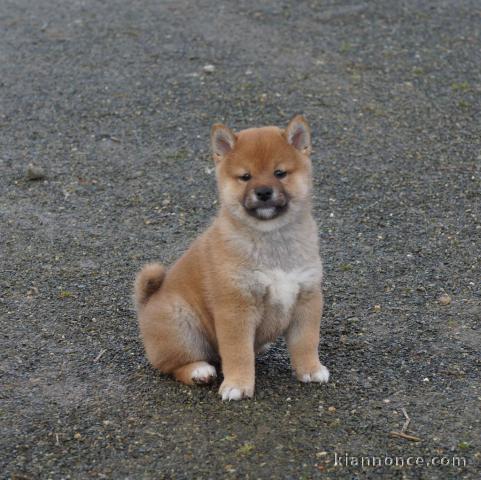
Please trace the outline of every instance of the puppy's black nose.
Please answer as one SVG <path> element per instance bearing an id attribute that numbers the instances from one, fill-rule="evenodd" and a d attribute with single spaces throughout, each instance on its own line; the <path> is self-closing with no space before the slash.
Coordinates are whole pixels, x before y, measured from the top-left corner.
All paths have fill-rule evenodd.
<path id="1" fill-rule="evenodd" d="M 255 193 L 257 197 L 260 201 L 267 201 L 272 198 L 273 193 L 273 189 L 271 187 L 265 186 L 261 186 L 263 187 L 259 187 L 255 188 Z"/>

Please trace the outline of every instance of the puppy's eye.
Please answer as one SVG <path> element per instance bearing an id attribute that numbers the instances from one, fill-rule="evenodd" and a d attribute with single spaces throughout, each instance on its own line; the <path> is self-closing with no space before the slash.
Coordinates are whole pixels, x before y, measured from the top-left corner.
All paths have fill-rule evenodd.
<path id="1" fill-rule="evenodd" d="M 251 179 L 251 175 L 248 173 L 246 173 L 242 175 L 238 178 L 241 180 L 245 182 L 249 181 Z"/>
<path id="2" fill-rule="evenodd" d="M 287 172 L 282 170 L 276 170 L 274 173 L 275 177 L 276 177 L 280 179 L 285 178 L 287 174 Z"/>

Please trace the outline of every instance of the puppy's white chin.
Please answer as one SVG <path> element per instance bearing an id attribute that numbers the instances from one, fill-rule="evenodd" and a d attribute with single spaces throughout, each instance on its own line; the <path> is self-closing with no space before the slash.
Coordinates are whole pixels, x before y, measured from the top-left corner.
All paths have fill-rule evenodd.
<path id="1" fill-rule="evenodd" d="M 275 214 L 276 212 L 276 208 L 274 207 L 269 207 L 265 208 L 257 208 L 256 210 L 256 214 L 260 217 L 264 219 L 268 219 L 272 218 Z"/>
<path id="2" fill-rule="evenodd" d="M 262 232 L 270 232 L 283 227 L 293 221 L 293 213 L 299 209 L 291 210 L 291 208 L 286 212 L 278 216 L 272 215 L 268 218 L 257 216 L 253 216 L 247 213 L 244 207 L 240 204 L 225 204 L 228 212 L 243 224 L 254 230 Z"/>

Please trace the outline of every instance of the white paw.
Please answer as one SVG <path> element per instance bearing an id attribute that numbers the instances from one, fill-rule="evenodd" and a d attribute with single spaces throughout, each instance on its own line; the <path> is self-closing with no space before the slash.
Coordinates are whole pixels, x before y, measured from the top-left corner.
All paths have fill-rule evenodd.
<path id="1" fill-rule="evenodd" d="M 213 381 L 217 376 L 215 367 L 209 364 L 205 364 L 194 369 L 192 373 L 192 380 L 196 383 L 209 383 Z"/>
<path id="2" fill-rule="evenodd" d="M 220 395 L 224 401 L 229 400 L 227 401 L 236 400 L 240 400 L 244 398 L 252 397 L 254 388 L 251 388 L 243 386 L 239 386 L 228 384 L 224 381 L 221 385 L 219 391 Z"/>
<path id="3" fill-rule="evenodd" d="M 322 383 L 327 383 L 329 379 L 329 370 L 324 366 L 322 364 L 320 369 L 314 372 L 306 373 L 299 376 L 299 378 L 302 382 L 307 383 L 313 382 Z"/>

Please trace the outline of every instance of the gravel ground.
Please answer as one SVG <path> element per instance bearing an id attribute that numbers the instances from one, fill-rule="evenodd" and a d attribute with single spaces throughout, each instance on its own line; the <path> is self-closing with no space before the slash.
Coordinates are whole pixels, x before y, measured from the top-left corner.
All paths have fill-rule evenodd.
<path id="1" fill-rule="evenodd" d="M 6 479 L 156 478 L 296 479 L 300 478 L 479 479 L 481 474 L 480 354 L 481 122 L 481 4 L 479 0 L 267 1 L 43 0 L 0 0 L 0 81 L 1 401 L 0 470 Z M 281 341 L 259 360 L 255 400 L 222 404 L 215 388 L 185 387 L 151 369 L 144 358 L 131 300 L 133 274 L 148 260 L 173 261 L 205 226 L 216 210 L 215 184 L 208 149 L 210 124 L 222 120 L 235 129 L 264 124 L 285 125 L 289 117 L 300 110 L 312 122 L 315 146 L 315 209 L 326 273 L 326 305 L 320 349 L 322 361 L 331 369 L 332 380 L 327 386 L 301 385 L 293 380 L 285 347 Z M 388 466 L 384 456 L 465 458 L 466 466 Z M 345 466 L 345 456 L 382 456 L 383 466 Z M 411 418 L 408 433 L 420 438 L 419 443 L 389 435 L 401 430 L 404 422 L 403 407 Z"/>

